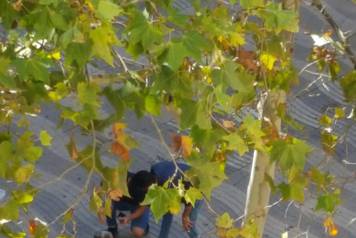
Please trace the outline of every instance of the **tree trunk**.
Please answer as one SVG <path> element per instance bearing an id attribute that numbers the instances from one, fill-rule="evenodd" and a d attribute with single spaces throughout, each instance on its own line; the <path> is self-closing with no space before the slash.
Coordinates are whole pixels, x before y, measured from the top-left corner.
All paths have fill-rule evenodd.
<path id="1" fill-rule="evenodd" d="M 256 224 L 259 232 L 259 237 L 262 237 L 269 209 L 269 204 L 271 189 L 266 177 L 274 179 L 275 171 L 275 163 L 271 163 L 268 154 L 255 150 L 254 152 L 249 183 L 247 191 L 245 210 L 245 223 L 253 219 L 254 224 Z M 262 119 L 262 127 L 265 128 L 270 125 L 271 122 L 280 135 L 281 129 L 281 120 L 276 113 L 277 104 L 286 103 L 286 96 L 284 91 L 274 92 L 270 91 L 263 99 L 261 99 L 257 107 L 261 121 Z M 299 11 L 298 0 L 282 0 L 282 2 L 284 9 Z M 290 48 L 293 42 L 293 34 L 287 32 L 283 37 L 288 48 Z M 270 122 L 266 122 L 263 118 L 268 118 Z"/>

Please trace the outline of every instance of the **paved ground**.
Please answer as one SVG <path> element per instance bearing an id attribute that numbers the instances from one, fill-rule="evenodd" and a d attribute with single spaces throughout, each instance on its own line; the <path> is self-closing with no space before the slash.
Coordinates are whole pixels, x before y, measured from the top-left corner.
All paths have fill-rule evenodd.
<path id="1" fill-rule="evenodd" d="M 310 159 L 309 164 L 317 163 L 325 156 L 320 150 L 318 128 L 318 118 L 328 104 L 345 106 L 341 92 L 337 85 L 326 81 L 320 80 L 311 87 L 309 91 L 302 94 L 298 92 L 316 78 L 308 74 L 301 74 L 302 82 L 289 97 L 290 114 L 297 120 L 306 126 L 306 130 L 298 135 L 307 139 L 316 149 Z M 54 135 L 56 144 L 46 151 L 39 164 L 39 176 L 33 183 L 39 185 L 56 177 L 73 164 L 68 158 L 65 145 L 68 141 L 68 130 L 71 125 L 65 125 L 62 130 L 57 128 L 58 114 L 52 106 L 44 106 L 43 114 L 38 118 L 32 118 L 33 130 L 38 131 L 44 128 Z M 321 216 L 315 214 L 310 208 L 316 202 L 310 198 L 303 207 L 290 206 L 288 213 L 284 213 L 288 204 L 280 203 L 272 208 L 269 215 L 264 237 L 278 238 L 284 230 L 289 229 L 293 237 L 301 232 L 308 231 L 308 236 L 298 236 L 311 238 L 326 237 L 323 230 Z M 79 192 L 86 178 L 86 173 L 79 168 L 70 172 L 59 182 L 44 189 L 31 207 L 29 216 L 36 216 L 47 222 L 51 221 L 67 208 L 67 204 L 71 202 Z M 214 209 L 220 212 L 227 211 L 234 217 L 240 216 L 243 211 L 251 159 L 251 155 L 247 155 L 242 158 L 235 157 L 230 159 L 227 167 L 228 181 L 214 192 L 212 202 Z M 156 161 L 167 157 L 167 153 L 160 144 L 154 129 L 148 119 L 137 120 L 132 114 L 126 116 L 126 120 L 129 124 L 130 132 L 141 144 L 140 149 L 133 151 L 134 162 L 133 170 L 147 168 Z M 349 220 L 356 216 L 356 184 L 347 185 L 343 198 L 343 204 L 336 214 L 337 222 L 340 227 L 340 237 L 347 238 L 356 238 L 356 224 L 348 225 Z M 356 31 L 356 6 L 352 5 L 351 0 L 328 0 L 328 8 L 336 18 L 337 22 L 346 30 Z M 88 202 L 87 198 L 82 200 L 75 212 L 77 223 L 78 238 L 90 238 L 95 230 L 104 229 L 98 223 L 95 215 L 89 212 L 87 206 Z M 301 23 L 303 30 L 320 33 L 328 28 L 314 10 L 303 4 L 301 14 Z M 341 161 L 346 158 L 345 143 L 337 148 L 337 153 L 326 168 L 333 173 L 340 175 L 349 175 L 356 171 L 354 165 L 345 166 Z M 312 42 L 309 36 L 299 32 L 297 36 L 296 63 L 301 68 L 306 64 L 305 60 Z M 198 225 L 203 237 L 215 237 L 213 230 L 214 219 L 207 209 L 203 207 Z M 349 137 L 346 142 L 349 148 L 350 160 L 356 163 L 356 130 L 351 129 Z M 168 135 L 176 130 L 173 120 L 165 115 L 158 120 L 160 128 Z M 172 227 L 171 238 L 185 237 L 178 218 Z M 157 237 L 159 226 L 151 220 L 151 237 Z M 58 222 L 52 225 L 53 232 L 50 237 L 55 237 L 54 234 L 63 228 Z M 184 9 L 189 7 L 188 1 L 180 0 L 178 6 Z M 104 144 L 111 136 L 105 132 L 101 135 L 101 139 Z M 104 159 L 107 164 L 114 163 L 108 154 Z M 88 141 L 83 135 L 79 141 L 83 145 Z M 352 37 L 353 47 L 356 51 L 356 37 Z M 345 127 L 345 121 L 339 124 L 340 131 Z M 127 229 L 123 229 L 123 237 L 127 237 Z M 271 204 L 275 201 L 272 197 Z"/>

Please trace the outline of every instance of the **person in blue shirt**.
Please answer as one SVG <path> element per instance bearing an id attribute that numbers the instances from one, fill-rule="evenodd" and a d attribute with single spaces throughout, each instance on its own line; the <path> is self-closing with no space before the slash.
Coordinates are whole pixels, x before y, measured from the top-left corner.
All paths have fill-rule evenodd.
<path id="1" fill-rule="evenodd" d="M 140 205 L 144 198 L 149 188 L 153 183 L 157 183 L 161 187 L 166 181 L 171 180 L 170 186 L 174 185 L 178 185 L 178 181 L 184 178 L 183 172 L 189 169 L 188 165 L 181 163 L 176 163 L 180 170 L 176 171 L 176 165 L 171 161 L 162 161 L 151 166 L 151 171 L 140 171 L 135 174 L 128 173 L 128 186 L 130 197 L 112 198 L 112 217 L 106 217 L 106 222 L 108 226 L 108 230 L 114 238 L 118 238 L 116 211 L 130 211 L 131 213 L 126 216 L 119 216 L 120 223 L 126 224 L 131 223 L 131 230 L 134 237 L 139 238 L 147 234 L 149 229 L 149 206 Z M 196 223 L 199 209 L 203 201 L 198 201 L 193 205 L 182 200 L 185 206 L 182 215 L 182 222 L 183 228 L 187 233 L 190 238 L 194 238 L 198 237 L 198 233 L 196 229 Z M 173 219 L 173 214 L 167 212 L 162 219 L 160 232 L 158 238 L 168 238 L 170 229 Z M 191 185 L 189 182 L 184 182 L 185 189 L 189 189 Z"/>
<path id="2" fill-rule="evenodd" d="M 189 170 L 189 165 L 181 163 L 176 163 L 180 170 L 176 171 L 176 165 L 171 161 L 163 161 L 155 164 L 151 166 L 151 173 L 155 176 L 157 183 L 161 186 L 170 179 L 174 185 L 178 185 L 178 181 L 184 177 L 183 172 Z M 190 238 L 194 238 L 198 237 L 198 233 L 196 229 L 196 223 L 200 206 L 201 208 L 202 201 L 197 201 L 194 205 L 181 201 L 185 204 L 184 210 L 182 214 L 182 222 L 183 228 L 187 233 Z M 164 215 L 161 223 L 161 227 L 160 231 L 159 238 L 168 238 L 170 229 L 173 219 L 173 215 L 169 212 Z M 188 182 L 184 182 L 185 188 L 186 190 L 192 185 Z M 174 178 L 171 177 L 174 176 Z"/>

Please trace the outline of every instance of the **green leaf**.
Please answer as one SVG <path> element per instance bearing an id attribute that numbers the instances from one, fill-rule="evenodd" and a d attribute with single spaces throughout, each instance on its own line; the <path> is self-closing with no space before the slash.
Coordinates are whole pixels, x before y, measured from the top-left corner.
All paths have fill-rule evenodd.
<path id="1" fill-rule="evenodd" d="M 181 196 L 180 198 L 179 193 L 176 189 L 168 188 L 168 189 L 157 185 L 155 184 L 150 187 L 142 204 L 146 205 L 150 205 L 150 208 L 155 219 L 157 221 L 172 208 L 176 210 L 177 204 L 180 204 Z"/>
<path id="2" fill-rule="evenodd" d="M 29 182 L 30 179 L 34 171 L 34 165 L 30 164 L 26 164 L 15 171 L 15 179 L 17 183 L 22 184 L 20 183 L 25 183 Z"/>
<path id="3" fill-rule="evenodd" d="M 276 32 L 277 34 L 284 30 L 287 31 L 294 32 L 298 32 L 299 28 L 298 13 L 294 11 L 290 10 L 285 10 L 283 9 L 281 4 L 272 3 L 267 6 L 265 10 L 261 10 L 261 14 L 265 21 L 265 26 L 268 30 Z"/>
<path id="4" fill-rule="evenodd" d="M 180 103 L 179 107 L 180 107 L 182 111 L 180 117 L 180 127 L 183 129 L 188 128 L 194 125 L 196 121 L 197 113 L 197 106 L 195 102 L 191 100 L 182 100 Z"/>
<path id="5" fill-rule="evenodd" d="M 152 23 L 148 22 L 147 18 L 142 14 L 144 13 L 135 10 L 130 14 L 131 18 L 127 27 L 126 30 L 129 36 L 129 48 L 136 48 L 135 45 L 140 44 L 143 48 L 143 50 L 151 50 L 155 43 L 161 43 L 163 35 L 159 27 L 155 27 Z M 133 55 L 136 56 L 136 54 Z"/>
<path id="6" fill-rule="evenodd" d="M 211 162 L 203 158 L 192 158 L 187 160 L 191 166 L 190 170 L 186 171 L 188 177 L 196 178 L 198 180 L 192 184 L 197 188 L 209 199 L 213 190 L 221 184 L 226 178 L 224 170 L 220 162 L 216 161 Z"/>
<path id="7" fill-rule="evenodd" d="M 217 227 L 227 229 L 231 228 L 233 225 L 233 220 L 227 212 L 224 213 L 224 214 L 216 218 L 216 222 L 215 223 Z"/>
<path id="8" fill-rule="evenodd" d="M 195 204 L 197 200 L 199 200 L 203 199 L 203 195 L 202 194 L 198 189 L 194 187 L 191 187 L 185 192 L 184 197 L 185 201 L 190 204 L 194 207 Z"/>
<path id="9" fill-rule="evenodd" d="M 238 151 L 239 155 L 242 156 L 247 152 L 249 151 L 249 149 L 245 142 L 241 137 L 240 135 L 236 133 L 233 133 L 223 137 L 223 139 L 227 141 L 228 143 L 227 149 L 230 150 L 234 151 Z"/>
<path id="10" fill-rule="evenodd" d="M 52 138 L 53 139 L 51 135 L 50 134 L 49 135 L 47 131 L 43 130 L 41 130 L 40 135 L 40 140 L 42 145 L 46 146 L 50 146 L 52 142 Z"/>
<path id="11" fill-rule="evenodd" d="M 65 224 L 72 220 L 73 220 L 73 215 L 74 211 L 75 210 L 71 209 L 70 210 L 66 212 L 62 218 L 62 224 Z"/>
<path id="12" fill-rule="evenodd" d="M 105 61 L 107 63 L 113 67 L 113 63 L 114 59 L 112 53 L 112 47 L 119 44 L 119 42 L 112 26 L 104 24 L 97 28 L 93 29 L 89 32 L 90 38 L 93 44 L 92 47 L 92 54 L 99 57 Z"/>
<path id="13" fill-rule="evenodd" d="M 98 86 L 97 86 L 94 84 L 84 82 L 80 82 L 77 87 L 78 97 L 79 102 L 82 104 L 87 104 L 94 107 L 98 107 L 99 105 L 97 94 L 99 90 Z"/>
<path id="14" fill-rule="evenodd" d="M 97 10 L 98 16 L 102 19 L 107 21 L 111 21 L 114 17 L 117 17 L 121 12 L 122 14 L 122 9 L 116 4 L 109 0 L 100 0 L 98 4 Z"/>
<path id="15" fill-rule="evenodd" d="M 12 143 L 6 140 L 7 141 L 3 141 L 0 145 L 0 153 L 2 158 L 0 160 L 0 177 L 4 179 L 8 171 L 8 161 L 10 161 L 12 160 L 14 155 L 13 154 L 14 149 Z"/>
<path id="16" fill-rule="evenodd" d="M 105 214 L 107 217 L 111 217 L 112 215 L 112 200 L 108 197 L 105 201 L 105 205 L 104 210 Z"/>
<path id="17" fill-rule="evenodd" d="M 209 110 L 207 103 L 203 101 L 199 101 L 197 106 L 196 119 L 196 124 L 202 129 L 210 129 L 212 128 L 210 111 Z"/>
<path id="18" fill-rule="evenodd" d="M 19 190 L 20 191 L 13 191 L 12 194 L 14 198 L 18 204 L 26 204 L 31 203 L 34 199 L 34 193 L 32 192 L 23 191 Z"/>
<path id="19" fill-rule="evenodd" d="M 265 135 L 261 128 L 261 121 L 256 119 L 250 114 L 244 118 L 241 126 L 241 130 L 245 131 L 248 137 L 250 138 L 251 142 L 252 143 L 253 143 L 255 148 L 261 151 L 265 151 L 265 149 L 266 149 L 263 141 L 262 138 Z"/>
<path id="20" fill-rule="evenodd" d="M 37 58 L 33 58 L 31 59 L 26 59 L 28 60 L 20 59 L 15 61 L 14 63 L 16 66 L 17 73 L 23 78 L 27 79 L 31 79 L 30 76 L 35 80 L 44 82 L 48 82 L 49 78 L 49 66 L 42 60 Z"/>
<path id="21" fill-rule="evenodd" d="M 341 202 L 340 194 L 341 194 L 340 190 L 337 189 L 330 193 L 329 193 L 319 196 L 317 202 L 316 206 L 316 210 L 323 210 L 327 212 L 332 213 L 334 212 L 336 208 Z"/>
<path id="22" fill-rule="evenodd" d="M 332 122 L 332 120 L 328 115 L 324 114 L 320 117 L 319 123 L 320 121 L 320 125 L 325 126 L 323 127 L 327 127 L 331 126 Z"/>
<path id="23" fill-rule="evenodd" d="M 60 14 L 55 11 L 49 10 L 49 16 L 52 23 L 54 27 L 55 27 L 61 30 L 66 31 L 68 29 L 68 25 L 64 17 Z"/>
<path id="24" fill-rule="evenodd" d="M 263 7 L 265 5 L 264 0 L 240 0 L 240 4 L 242 8 L 249 9 L 257 8 L 259 7 Z"/>
<path id="25" fill-rule="evenodd" d="M 93 192 L 89 202 L 89 206 L 92 211 L 96 212 L 102 207 L 103 203 L 102 199 L 100 197 L 95 191 L 94 189 Z"/>
<path id="26" fill-rule="evenodd" d="M 19 204 L 13 199 L 9 199 L 4 205 L 3 203 L 1 207 L 0 205 L 0 215 L 1 219 L 11 220 L 14 221 L 19 219 Z"/>
<path id="27" fill-rule="evenodd" d="M 347 74 L 341 79 L 340 84 L 343 90 L 346 101 L 350 102 L 355 101 L 356 101 L 356 70 L 354 70 Z"/>
<path id="28" fill-rule="evenodd" d="M 304 141 L 294 138 L 288 140 L 278 140 L 272 144 L 271 155 L 271 161 L 277 161 L 282 169 L 282 170 L 287 171 L 293 167 L 303 170 L 307 154 L 311 151 L 311 147 Z"/>
<path id="29" fill-rule="evenodd" d="M 321 131 L 321 144 L 324 151 L 328 153 L 332 154 L 335 152 L 335 148 L 337 144 L 338 140 L 338 136 L 337 135 L 332 133 L 325 130 Z"/>
<path id="30" fill-rule="evenodd" d="M 344 108 L 338 107 L 336 107 L 335 110 L 334 118 L 337 119 L 341 119 L 345 118 L 345 112 Z"/>
<path id="31" fill-rule="evenodd" d="M 74 62 L 78 64 L 81 67 L 85 65 L 88 61 L 89 60 L 92 46 L 88 42 L 84 43 L 78 43 L 75 42 L 68 44 L 65 54 L 65 62 L 69 64 L 74 63 Z"/>
<path id="32" fill-rule="evenodd" d="M 285 183 L 281 183 L 283 184 L 278 185 L 278 189 L 281 193 L 282 198 L 285 200 L 294 200 L 299 202 L 303 202 L 304 200 L 304 186 L 287 184 Z"/>
<path id="33" fill-rule="evenodd" d="M 145 98 L 145 107 L 146 111 L 156 116 L 160 115 L 161 111 L 161 103 L 157 96 L 151 95 L 147 95 Z"/>
<path id="34" fill-rule="evenodd" d="M 171 43 L 168 49 L 167 55 L 165 58 L 165 63 L 163 64 L 167 64 L 173 71 L 175 71 L 179 68 L 182 63 L 183 60 L 189 53 L 186 49 L 182 42 L 179 42 L 175 43 Z"/>

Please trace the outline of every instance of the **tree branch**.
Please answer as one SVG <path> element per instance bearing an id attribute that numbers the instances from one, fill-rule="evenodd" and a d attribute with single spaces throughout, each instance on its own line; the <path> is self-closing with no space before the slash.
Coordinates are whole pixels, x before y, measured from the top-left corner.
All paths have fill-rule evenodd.
<path id="1" fill-rule="evenodd" d="M 348 58 L 352 63 L 353 64 L 353 68 L 356 69 L 356 56 L 352 50 L 349 44 L 348 39 L 344 34 L 340 27 L 336 22 L 329 12 L 327 11 L 325 5 L 320 1 L 322 0 L 313 0 L 312 2 L 312 6 L 314 6 L 322 15 L 332 28 L 333 30 L 336 34 L 339 40 L 343 45 L 346 54 Z"/>

